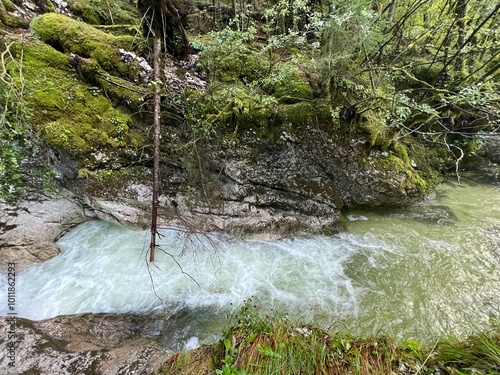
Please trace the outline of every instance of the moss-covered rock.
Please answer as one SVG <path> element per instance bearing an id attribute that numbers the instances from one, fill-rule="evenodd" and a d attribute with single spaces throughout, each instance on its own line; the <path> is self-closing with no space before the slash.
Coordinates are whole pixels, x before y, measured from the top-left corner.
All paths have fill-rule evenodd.
<path id="1" fill-rule="evenodd" d="M 90 154 L 96 151 L 138 146 L 142 138 L 129 132 L 130 121 L 128 114 L 113 107 L 112 102 L 96 87 L 89 86 L 80 80 L 77 75 L 69 66 L 69 57 L 46 44 L 31 40 L 28 44 L 17 43 L 11 50 L 24 64 L 21 71 L 15 63 L 8 66 L 16 85 L 21 85 L 21 78 L 24 83 L 25 96 L 26 104 L 31 113 L 31 121 L 51 146 L 64 151 L 81 160 L 88 158 Z"/>
<path id="2" fill-rule="evenodd" d="M 115 100 L 119 103 L 135 110 L 144 102 L 144 97 L 147 93 L 146 89 L 138 85 L 135 85 L 128 80 L 123 78 L 111 75 L 102 69 L 96 60 L 73 57 L 71 63 L 81 75 L 87 83 L 91 85 L 90 90 L 96 92 L 101 91 L 106 94 L 107 97 Z"/>
<path id="3" fill-rule="evenodd" d="M 200 134 L 206 134 L 211 133 L 217 129 L 225 131 L 231 131 L 238 127 L 244 128 L 255 127 L 266 127 L 268 122 L 268 118 L 273 111 L 272 109 L 277 103 L 273 98 L 249 87 L 242 84 L 221 84 L 213 91 L 208 95 L 201 95 L 193 93 L 188 97 L 188 101 L 193 103 L 191 117 L 195 120 L 197 129 Z"/>
<path id="4" fill-rule="evenodd" d="M 94 58 L 104 70 L 119 75 L 126 76 L 130 76 L 133 72 L 128 65 L 122 62 L 119 50 L 121 48 L 129 50 L 132 48 L 134 39 L 132 36 L 115 36 L 61 14 L 47 13 L 33 19 L 30 26 L 36 36 L 59 51 L 64 52 L 72 52 L 84 58 Z"/>
<path id="5" fill-rule="evenodd" d="M 367 144 L 369 148 L 375 147 L 376 146 L 383 150 L 387 150 L 393 142 L 393 135 L 389 130 L 387 124 L 374 113 L 367 111 L 364 115 L 357 118 L 352 121 L 351 124 L 355 131 L 359 131 L 367 137 Z"/>
<path id="6" fill-rule="evenodd" d="M 25 20 L 9 13 L 11 11 L 15 10 L 13 3 L 9 0 L 0 0 L 0 26 L 4 26 L 16 28 L 25 28 L 29 25 Z"/>
<path id="7" fill-rule="evenodd" d="M 15 10 L 15 7 L 13 3 L 9 0 L 2 0 L 1 3 L 3 3 L 4 6 L 6 10 L 10 12 Z"/>
<path id="8" fill-rule="evenodd" d="M 414 168 L 415 163 L 411 163 L 398 155 L 391 153 L 383 155 L 379 155 L 369 158 L 369 162 L 380 174 L 379 179 L 385 183 L 390 184 L 399 188 L 403 191 L 409 192 L 416 191 L 421 194 L 430 192 L 432 188 L 434 188 L 437 182 L 437 176 L 418 169 Z"/>
<path id="9" fill-rule="evenodd" d="M 311 101 L 303 101 L 292 104 L 280 104 L 277 109 L 275 120 L 279 123 L 290 129 L 304 126 L 314 124 L 321 126 L 321 127 L 331 131 L 332 120 L 330 115 L 328 103 L 320 100 L 315 102 Z"/>
<path id="10" fill-rule="evenodd" d="M 263 87 L 264 91 L 276 97 L 281 103 L 288 104 L 293 104 L 301 101 L 313 99 L 312 89 L 309 83 L 302 75 L 298 68 L 289 64 L 284 64 L 277 69 L 276 72 L 269 73 L 263 80 Z"/>
<path id="11" fill-rule="evenodd" d="M 138 10 L 133 1 L 121 0 L 67 0 L 68 7 L 72 13 L 79 17 L 87 23 L 95 25 L 129 24 L 137 24 L 140 18 L 138 12 Z"/>
<path id="12" fill-rule="evenodd" d="M 228 27 L 218 32 L 212 32 L 204 36 L 193 41 L 193 45 L 202 50 L 201 57 L 197 64 L 198 69 L 203 70 L 208 76 L 209 83 L 213 83 L 217 81 L 228 83 L 235 83 L 242 82 L 247 84 L 257 80 L 265 74 L 269 67 L 265 62 L 265 60 L 252 45 L 256 36 L 254 28 L 244 32 L 235 31 Z"/>

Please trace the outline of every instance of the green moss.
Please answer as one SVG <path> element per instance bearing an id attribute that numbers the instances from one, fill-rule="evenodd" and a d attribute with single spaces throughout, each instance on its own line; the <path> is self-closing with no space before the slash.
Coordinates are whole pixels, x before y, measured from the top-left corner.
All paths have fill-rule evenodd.
<path id="1" fill-rule="evenodd" d="M 95 93 L 102 92 L 111 98 L 116 99 L 127 106 L 136 109 L 143 101 L 146 90 L 137 85 L 132 84 L 128 80 L 113 76 L 102 70 L 99 65 L 95 60 L 90 60 L 86 61 L 81 61 L 80 64 L 79 69 L 86 81 L 95 85 L 89 89 Z"/>
<path id="2" fill-rule="evenodd" d="M 66 152 L 82 160 L 91 153 L 100 150 L 108 150 L 119 149 L 137 142 L 137 134 L 131 136 L 129 130 L 129 115 L 113 107 L 112 102 L 100 92 L 80 81 L 76 73 L 69 68 L 69 60 L 67 56 L 51 47 L 40 42 L 31 42 L 23 45 L 19 43 L 12 47 L 12 51 L 20 58 L 22 55 L 24 64 L 22 71 L 17 71 L 17 65 L 9 65 L 10 72 L 19 86 L 22 77 L 25 87 L 25 97 L 26 103 L 32 114 L 31 121 L 50 145 Z"/>
<path id="3" fill-rule="evenodd" d="M 253 49 L 251 43 L 256 38 L 255 29 L 252 28 L 245 32 L 235 31 L 228 27 L 218 32 L 213 32 L 200 38 L 194 40 L 193 44 L 202 50 L 201 58 L 197 64 L 198 67 L 208 73 L 208 79 L 210 84 L 216 81 L 227 83 L 234 83 L 238 82 L 249 83 L 257 80 L 264 75 L 268 67 L 266 66 L 262 57 L 257 51 Z"/>
<path id="4" fill-rule="evenodd" d="M 222 82 L 228 83 L 240 81 L 246 82 L 250 82 L 257 79 L 263 72 L 264 68 L 258 56 L 247 49 L 238 53 L 228 54 L 221 49 L 220 52 L 221 56 L 218 59 L 216 68 L 218 71 L 217 78 Z"/>
<path id="5" fill-rule="evenodd" d="M 393 142 L 390 147 L 400 159 L 404 161 L 405 164 L 410 165 L 411 161 L 408 155 L 407 149 L 406 148 L 402 143 L 398 142 Z"/>
<path id="6" fill-rule="evenodd" d="M 93 27 L 82 22 L 77 21 L 61 14 L 47 13 L 33 19 L 31 23 L 31 28 L 36 36 L 46 43 L 63 52 L 72 52 L 84 58 L 92 58 L 96 59 L 101 67 L 110 72 L 125 76 L 130 74 L 130 67 L 122 62 L 119 48 L 130 49 L 133 42 L 133 37 L 129 36 L 115 36 L 96 29 Z"/>
<path id="7" fill-rule="evenodd" d="M 16 9 L 13 3 L 9 0 L 2 0 L 2 2 L 4 6 L 6 11 L 10 11 L 10 12 L 15 10 Z"/>
<path id="8" fill-rule="evenodd" d="M 98 25 L 101 24 L 107 25 L 116 24 L 137 24 L 139 20 L 138 9 L 132 1 L 120 0 L 67 0 L 68 7 L 72 13 L 79 17 L 84 21 L 90 24 Z"/>
<path id="9" fill-rule="evenodd" d="M 313 99 L 312 89 L 309 83 L 301 74 L 297 67 L 289 64 L 284 64 L 277 69 L 276 72 L 273 72 L 263 79 L 263 88 L 265 92 L 277 98 L 281 103 L 288 104 L 293 104 L 301 101 Z"/>
<path id="10" fill-rule="evenodd" d="M 395 155 L 390 154 L 386 157 L 381 157 L 373 158 L 373 164 L 377 170 L 383 172 L 383 179 L 387 180 L 390 183 L 404 190 L 412 190 L 416 189 L 424 193 L 428 192 L 435 185 L 435 180 L 413 168 L 411 164 Z"/>
<path id="11" fill-rule="evenodd" d="M 320 114 L 320 111 L 317 112 L 317 107 L 311 102 L 298 102 L 300 103 L 280 105 L 277 114 L 280 119 L 285 125 L 298 126 L 304 125 L 314 120 L 316 116 Z"/>
<path id="12" fill-rule="evenodd" d="M 394 140 L 388 133 L 386 124 L 374 114 L 367 112 L 363 118 L 361 119 L 354 125 L 364 132 L 367 136 L 368 144 L 370 148 L 377 146 L 383 150 L 387 150 Z"/>
<path id="13" fill-rule="evenodd" d="M 56 9 L 53 4 L 52 1 L 47 1 L 47 8 L 48 12 L 52 13 L 56 13 Z"/>
<path id="14" fill-rule="evenodd" d="M 92 3 L 94 1 L 86 1 L 70 0 L 67 2 L 70 10 L 77 16 L 87 23 L 94 25 L 97 25 L 101 23 L 98 10 Z"/>
<path id="15" fill-rule="evenodd" d="M 235 131 L 235 128 L 263 127 L 267 126 L 268 117 L 270 112 L 277 103 L 274 99 L 242 84 L 219 84 L 217 88 L 208 95 L 202 96 L 191 94 L 187 101 L 193 104 L 190 114 L 200 135 L 211 133 L 213 129 L 218 128 L 227 131 Z"/>
<path id="16" fill-rule="evenodd" d="M 19 28 L 26 28 L 28 25 L 26 21 L 20 18 L 15 16 L 8 13 L 10 11 L 15 10 L 14 4 L 7 0 L 2 0 L 0 3 L 0 24 L 8 27 Z"/>

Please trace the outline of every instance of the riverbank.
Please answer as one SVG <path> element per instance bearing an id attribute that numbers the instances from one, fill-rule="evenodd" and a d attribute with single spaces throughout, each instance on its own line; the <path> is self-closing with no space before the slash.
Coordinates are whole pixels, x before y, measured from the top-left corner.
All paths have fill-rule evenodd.
<path id="1" fill-rule="evenodd" d="M 253 311 L 250 300 L 238 314 L 233 325 L 226 330 L 220 342 L 215 345 L 201 347 L 193 351 L 176 354 L 164 363 L 156 375 L 172 375 L 176 374 L 191 375 L 209 374 L 228 375 L 266 375 L 275 373 L 292 374 L 326 374 L 335 375 L 354 374 L 358 375 L 391 374 L 407 375 L 426 374 L 454 375 L 461 374 L 498 374 L 500 370 L 500 322 L 496 320 L 482 332 L 463 340 L 450 339 L 437 340 L 434 345 L 429 347 L 422 346 L 416 341 L 397 342 L 387 337 L 361 338 L 346 334 L 328 332 L 309 325 L 304 326 L 290 320 L 287 316 L 275 313 L 270 316 L 260 316 Z"/>
<path id="2" fill-rule="evenodd" d="M 460 375 L 464 374 L 491 375 L 500 373 L 500 322 L 494 319 L 477 334 L 461 339 L 443 338 L 430 345 L 423 345 L 414 340 L 400 342 L 386 336 L 379 336 L 366 338 L 305 325 L 277 312 L 265 316 L 256 314 L 248 300 L 222 334 L 219 342 L 180 352 L 174 352 L 160 346 L 158 334 L 161 320 L 131 315 L 95 314 L 61 317 L 39 322 L 16 318 L 0 318 L 0 328 L 4 331 L 15 332 L 16 338 L 7 342 L 4 335 L 0 336 L 1 346 L 8 349 L 8 342 L 17 342 L 15 349 L 0 357 L 0 363 L 9 375 L 32 373 L 71 375 L 75 374 L 118 375 L 138 374 L 145 375 L 267 375 L 273 373 L 297 374 L 364 375 Z"/>

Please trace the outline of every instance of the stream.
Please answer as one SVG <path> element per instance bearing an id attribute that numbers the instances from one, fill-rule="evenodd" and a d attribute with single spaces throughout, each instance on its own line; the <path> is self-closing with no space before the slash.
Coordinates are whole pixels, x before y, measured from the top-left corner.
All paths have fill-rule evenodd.
<path id="1" fill-rule="evenodd" d="M 163 343 L 175 349 L 189 348 L 199 343 L 213 342 L 235 311 L 249 298 L 259 312 L 268 313 L 272 310 L 286 312 L 291 318 L 314 323 L 328 329 L 347 331 L 360 335 L 387 334 L 399 340 L 415 339 L 427 343 L 447 335 L 463 336 L 477 331 L 491 319 L 500 317 L 500 186 L 467 182 L 459 186 L 453 183 L 442 184 L 433 197 L 406 209 L 355 211 L 346 213 L 348 232 L 332 236 L 311 236 L 275 241 L 239 240 L 219 234 L 186 236 L 179 227 L 162 231 L 165 252 L 157 252 L 157 264 L 148 268 L 146 249 L 149 243 L 149 232 L 129 229 L 101 221 L 89 221 L 78 226 L 58 241 L 61 255 L 17 275 L 17 316 L 38 320 L 64 314 L 95 312 L 167 314 L 171 317 L 162 331 Z M 6 301 L 6 277 L 0 281 L 0 300 Z M 0 305 L 0 316 L 7 313 L 5 304 Z"/>

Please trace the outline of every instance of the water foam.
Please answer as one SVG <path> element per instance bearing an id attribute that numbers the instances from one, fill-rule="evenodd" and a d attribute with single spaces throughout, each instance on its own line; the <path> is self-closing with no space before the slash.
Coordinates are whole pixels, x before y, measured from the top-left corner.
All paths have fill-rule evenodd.
<path id="1" fill-rule="evenodd" d="M 500 270 L 498 264 L 499 235 L 500 214 L 497 207 L 500 202 L 500 194 L 479 194 L 485 202 L 482 206 L 476 201 L 471 205 L 471 189 L 468 197 L 455 196 L 463 191 L 454 188 L 449 194 L 449 205 L 458 218 L 455 224 L 428 223 L 406 217 L 400 213 L 354 212 L 354 216 L 367 218 L 349 223 L 350 232 L 328 237 L 320 236 L 272 241 L 239 241 L 216 234 L 187 239 L 182 231 L 172 229 L 163 231 L 162 246 L 168 253 L 158 252 L 155 266 L 148 266 L 146 250 L 149 238 L 148 231 L 137 231 L 100 221 L 89 221 L 75 228 L 58 242 L 61 254 L 18 275 L 17 315 L 33 319 L 43 319 L 65 314 L 92 312 L 178 313 L 176 329 L 166 340 L 192 346 L 203 329 L 206 336 L 220 329 L 218 324 L 250 298 L 260 311 L 280 310 L 302 320 L 313 321 L 326 327 L 346 328 L 364 334 L 384 333 L 407 339 L 423 339 L 434 335 L 468 333 L 474 326 L 500 314 Z M 6 277 L 0 280 L 0 299 L 6 300 Z M 6 315 L 6 304 L 0 304 L 0 314 Z M 469 204 L 453 206 L 466 200 Z"/>

